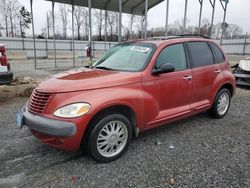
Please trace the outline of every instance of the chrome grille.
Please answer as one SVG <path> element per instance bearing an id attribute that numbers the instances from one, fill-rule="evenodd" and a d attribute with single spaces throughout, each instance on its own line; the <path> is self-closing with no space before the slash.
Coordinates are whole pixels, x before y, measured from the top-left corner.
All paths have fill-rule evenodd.
<path id="1" fill-rule="evenodd" d="M 49 101 L 51 94 L 49 93 L 40 92 L 36 90 L 34 90 L 30 98 L 28 108 L 29 112 L 36 114 L 40 114 L 43 113 Z"/>

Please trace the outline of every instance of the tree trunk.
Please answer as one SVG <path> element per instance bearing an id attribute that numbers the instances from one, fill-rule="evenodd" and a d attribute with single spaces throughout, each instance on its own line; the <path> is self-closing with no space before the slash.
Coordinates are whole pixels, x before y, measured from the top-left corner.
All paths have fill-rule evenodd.
<path id="1" fill-rule="evenodd" d="M 99 40 L 100 42 L 102 37 L 101 34 L 101 29 L 99 29 Z"/>
<path id="2" fill-rule="evenodd" d="M 6 15 L 5 19 L 6 33 L 6 37 L 10 36 L 9 35 L 8 30 L 8 22 L 7 17 Z"/>
<path id="3" fill-rule="evenodd" d="M 80 40 L 80 26 L 78 24 L 77 28 L 78 36 L 78 40 Z"/>
<path id="4" fill-rule="evenodd" d="M 13 38 L 14 36 L 14 31 L 13 24 L 13 20 L 11 16 L 10 15 L 10 19 L 11 29 L 11 34 Z"/>
<path id="5" fill-rule="evenodd" d="M 112 25 L 110 25 L 110 29 L 111 33 L 110 32 L 111 36 L 111 41 L 113 41 L 113 29 Z"/>

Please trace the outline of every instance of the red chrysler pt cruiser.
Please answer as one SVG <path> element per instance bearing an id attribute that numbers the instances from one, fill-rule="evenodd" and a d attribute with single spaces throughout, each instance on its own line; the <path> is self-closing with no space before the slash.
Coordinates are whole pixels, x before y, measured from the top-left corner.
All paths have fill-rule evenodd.
<path id="1" fill-rule="evenodd" d="M 108 162 L 119 158 L 126 150 L 132 138 L 144 131 L 189 116 L 205 111 L 215 118 L 223 118 L 229 110 L 230 102 L 235 90 L 235 79 L 229 69 L 228 59 L 219 46 L 211 40 L 201 37 L 176 36 L 164 39 L 153 39 L 139 40 L 121 43 L 112 48 L 91 67 L 87 68 L 80 68 L 56 75 L 40 84 L 34 91 L 28 102 L 17 114 L 17 125 L 20 129 L 23 125 L 27 125 L 35 137 L 47 144 L 66 150 L 74 151 L 84 148 L 98 162 Z"/>

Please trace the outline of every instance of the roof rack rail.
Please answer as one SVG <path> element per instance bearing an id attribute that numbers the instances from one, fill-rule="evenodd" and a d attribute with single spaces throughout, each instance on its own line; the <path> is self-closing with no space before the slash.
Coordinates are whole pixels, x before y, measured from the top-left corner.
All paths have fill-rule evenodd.
<path id="1" fill-rule="evenodd" d="M 201 34 L 180 34 L 182 35 L 178 35 L 176 36 L 183 37 L 197 37 L 202 38 L 211 39 L 209 36 Z"/>
<path id="2" fill-rule="evenodd" d="M 163 36 L 158 36 L 160 37 L 149 37 L 146 39 L 151 40 L 166 40 L 167 38 Z"/>
<path id="3" fill-rule="evenodd" d="M 195 37 L 200 38 L 211 39 L 209 36 L 201 34 L 181 34 L 179 35 L 172 35 L 165 37 L 166 36 L 152 37 L 148 37 L 147 40 L 164 40 L 175 39 L 187 37 Z"/>

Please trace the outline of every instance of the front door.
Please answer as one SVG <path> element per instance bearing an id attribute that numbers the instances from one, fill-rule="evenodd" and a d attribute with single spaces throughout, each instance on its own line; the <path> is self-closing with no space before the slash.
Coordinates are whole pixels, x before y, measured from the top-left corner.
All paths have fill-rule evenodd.
<path id="1" fill-rule="evenodd" d="M 175 72 L 166 73 L 162 74 L 152 75 L 143 80 L 142 85 L 144 91 L 145 117 L 146 128 L 151 127 L 176 117 L 190 112 L 190 108 L 189 106 L 191 94 L 191 83 L 192 79 L 191 70 L 188 68 L 184 46 L 181 42 L 180 44 L 175 44 L 168 46 L 162 50 L 156 60 L 154 67 L 155 69 L 159 68 L 162 64 L 167 63 L 172 64 L 175 68 Z"/>

